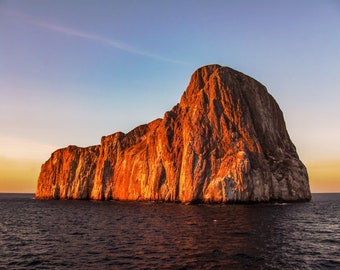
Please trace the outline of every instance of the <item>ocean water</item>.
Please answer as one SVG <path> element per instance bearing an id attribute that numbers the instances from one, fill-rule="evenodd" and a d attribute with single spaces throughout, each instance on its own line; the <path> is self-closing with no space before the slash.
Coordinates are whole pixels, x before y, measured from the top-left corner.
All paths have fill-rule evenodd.
<path id="1" fill-rule="evenodd" d="M 33 194 L 0 194 L 0 269 L 340 269 L 340 194 L 313 194 L 312 202 L 304 203 L 231 205 L 186 205 L 170 203 L 136 202 L 54 201 L 41 201 L 32 199 Z"/>

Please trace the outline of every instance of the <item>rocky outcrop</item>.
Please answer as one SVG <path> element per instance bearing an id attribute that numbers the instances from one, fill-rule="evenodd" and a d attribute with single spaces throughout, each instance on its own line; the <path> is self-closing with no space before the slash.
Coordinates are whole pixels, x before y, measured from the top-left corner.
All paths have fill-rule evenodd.
<path id="1" fill-rule="evenodd" d="M 72 146 L 55 151 L 46 163 L 42 165 L 36 192 L 36 199 L 82 199 L 107 200 L 111 199 L 124 200 L 151 200 L 193 202 L 248 202 L 271 201 L 299 201 L 310 200 L 311 196 L 306 168 L 300 160 L 287 132 L 282 112 L 273 98 L 261 83 L 233 69 L 216 65 L 209 65 L 199 69 L 192 75 L 191 80 L 179 103 L 170 111 L 166 112 L 163 118 L 138 127 L 126 134 L 119 132 L 102 138 L 100 145 L 83 148 Z"/>

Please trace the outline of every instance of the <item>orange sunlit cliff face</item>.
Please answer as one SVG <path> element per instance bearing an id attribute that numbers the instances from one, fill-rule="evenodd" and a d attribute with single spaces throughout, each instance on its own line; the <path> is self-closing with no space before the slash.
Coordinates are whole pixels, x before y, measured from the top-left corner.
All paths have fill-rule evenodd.
<path id="1" fill-rule="evenodd" d="M 283 115 L 276 102 L 268 93 L 265 87 L 250 77 L 229 68 L 216 65 L 210 65 L 197 70 L 192 76 L 190 83 L 179 104 L 165 114 L 163 119 L 158 119 L 146 125 L 139 126 L 127 134 L 117 133 L 102 138 L 101 145 L 84 148 L 73 146 L 55 151 L 49 160 L 43 165 L 38 181 L 36 198 L 50 198 L 144 200 L 157 200 L 191 202 L 197 201 L 212 202 L 285 200 L 290 201 L 309 200 L 311 196 L 306 169 L 300 160 L 286 130 Z"/>

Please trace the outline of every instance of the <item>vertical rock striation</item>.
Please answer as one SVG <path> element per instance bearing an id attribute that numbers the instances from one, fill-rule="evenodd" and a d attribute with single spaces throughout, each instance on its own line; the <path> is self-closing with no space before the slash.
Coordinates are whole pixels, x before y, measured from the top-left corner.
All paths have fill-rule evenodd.
<path id="1" fill-rule="evenodd" d="M 194 202 L 249 202 L 272 201 L 301 201 L 310 200 L 311 196 L 306 168 L 300 160 L 287 132 L 282 112 L 273 98 L 259 82 L 233 69 L 216 65 L 209 65 L 199 69 L 192 75 L 191 80 L 179 103 L 170 111 L 166 112 L 163 118 L 138 127 L 126 134 L 119 132 L 102 138 L 100 145 L 83 148 L 72 146 L 55 151 L 47 162 L 42 165 L 36 192 L 36 199 L 83 199 L 106 200 L 110 199 L 125 200 L 152 200 Z"/>

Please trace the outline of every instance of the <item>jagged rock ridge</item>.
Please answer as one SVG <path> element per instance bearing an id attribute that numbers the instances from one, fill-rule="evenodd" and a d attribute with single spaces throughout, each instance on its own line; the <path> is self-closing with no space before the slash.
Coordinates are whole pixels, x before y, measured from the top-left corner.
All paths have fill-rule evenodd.
<path id="1" fill-rule="evenodd" d="M 193 202 L 303 201 L 310 200 L 311 196 L 306 168 L 299 159 L 295 148 L 288 135 L 282 113 L 273 97 L 269 94 L 264 86 L 255 80 L 233 69 L 216 65 L 209 65 L 199 69 L 192 75 L 191 80 L 179 103 L 172 110 L 165 113 L 163 118 L 138 127 L 126 134 L 119 132 L 102 138 L 100 145 L 83 148 L 72 146 L 55 151 L 41 169 L 36 192 L 36 199 L 80 199 L 107 200 L 111 199 L 124 200 L 151 200 Z"/>

